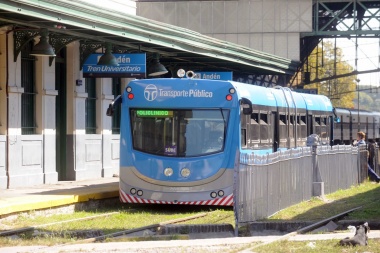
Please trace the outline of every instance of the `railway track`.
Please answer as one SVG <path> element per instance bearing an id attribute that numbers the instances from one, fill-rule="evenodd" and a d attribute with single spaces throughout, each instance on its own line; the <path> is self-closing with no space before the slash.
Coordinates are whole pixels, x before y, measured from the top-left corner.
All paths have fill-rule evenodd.
<path id="1" fill-rule="evenodd" d="M 211 214 L 216 211 L 211 210 L 207 212 L 202 212 L 194 215 L 190 215 L 182 218 L 165 220 L 161 222 L 151 224 L 130 229 L 120 230 L 116 232 L 88 237 L 84 239 L 77 238 L 74 240 L 53 246 L 54 247 L 68 246 L 74 244 L 90 244 L 103 241 L 110 239 L 115 242 L 120 240 L 125 241 L 124 237 L 130 236 L 134 237 L 139 233 L 138 237 L 144 237 L 148 240 L 157 235 L 154 233 L 167 225 L 182 224 L 194 220 L 198 220 Z M 273 240 L 265 240 L 257 244 L 253 247 L 250 247 L 249 250 L 253 250 L 264 245 L 272 243 L 281 240 L 289 240 L 293 237 L 300 234 L 304 234 L 321 227 L 325 225 L 330 221 L 337 221 L 342 219 L 350 213 L 362 208 L 361 206 L 341 213 L 320 221 L 308 226 L 276 238 Z M 7 230 L 0 232 L 1 237 L 20 234 L 27 232 L 33 233 L 33 231 L 46 227 L 53 226 L 65 223 L 78 222 L 106 217 L 118 214 L 120 212 L 110 212 L 103 214 L 90 216 L 85 218 L 71 219 L 58 222 L 48 223 L 40 225 Z M 219 215 L 211 222 L 220 223 L 220 221 L 225 221 L 229 214 L 225 215 L 227 216 Z M 152 233 L 144 234 L 146 230 L 152 231 Z M 149 219 L 148 214 L 146 219 Z"/>
<path id="2" fill-rule="evenodd" d="M 181 218 L 168 220 L 148 225 L 142 226 L 135 228 L 122 230 L 112 233 L 97 235 L 100 233 L 93 233 L 89 232 L 90 237 L 85 235 L 85 239 L 74 240 L 73 243 L 89 243 L 93 242 L 102 241 L 109 238 L 113 238 L 117 237 L 130 235 L 130 234 L 148 230 L 153 231 L 158 231 L 162 226 L 168 225 L 182 223 L 192 220 L 196 220 L 204 217 L 210 214 L 215 211 L 208 211 L 185 217 Z M 109 213 L 74 219 L 70 219 L 57 222 L 48 223 L 44 224 L 13 229 L 10 229 L 0 232 L 0 237 L 12 236 L 16 235 L 20 235 L 25 233 L 34 234 L 34 232 L 46 227 L 57 226 L 67 223 L 71 223 L 87 221 L 102 218 L 108 217 L 119 213 L 121 212 L 109 212 Z M 52 237 L 61 237 L 59 233 L 55 233 L 53 232 L 48 234 Z M 216 222 L 227 219 L 226 215 L 218 218 L 219 219 L 214 221 Z M 75 231 L 70 231 L 74 238 L 75 236 Z M 81 234 L 79 230 L 77 234 Z M 97 236 L 90 236 L 95 234 Z M 82 235 L 86 233 L 82 233 Z"/>

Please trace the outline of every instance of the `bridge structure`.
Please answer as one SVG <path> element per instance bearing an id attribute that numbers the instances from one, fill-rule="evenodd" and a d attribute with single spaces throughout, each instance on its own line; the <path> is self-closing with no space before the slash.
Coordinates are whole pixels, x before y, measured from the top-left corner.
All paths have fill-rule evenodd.
<path id="1" fill-rule="evenodd" d="M 293 76 L 290 85 L 294 87 L 302 87 L 309 84 L 325 82 L 349 76 L 357 76 L 355 81 L 359 84 L 360 80 L 358 76 L 363 74 L 378 73 L 380 70 L 380 1 L 368 0 L 348 0 L 339 2 L 330 0 L 313 0 L 313 32 L 301 33 L 301 49 L 300 58 L 301 62 L 298 75 Z M 342 41 L 350 42 L 350 48 L 343 48 L 343 50 L 350 50 L 352 58 L 346 59 L 351 62 L 353 68 L 344 73 L 338 71 L 337 58 L 337 54 L 332 55 L 334 64 L 330 66 L 324 66 L 323 62 L 319 62 L 319 64 L 309 61 L 312 51 L 318 46 L 323 50 L 316 50 L 312 57 L 316 59 L 322 59 L 324 52 L 324 44 L 327 39 L 332 43 L 334 52 L 336 52 Z M 371 46 L 374 50 L 371 55 L 359 55 L 362 49 L 364 38 L 368 42 L 369 38 Z M 364 66 L 364 61 L 371 62 L 370 66 Z M 329 71 L 321 72 L 319 68 L 327 68 Z M 303 78 L 295 78 L 300 76 Z"/>

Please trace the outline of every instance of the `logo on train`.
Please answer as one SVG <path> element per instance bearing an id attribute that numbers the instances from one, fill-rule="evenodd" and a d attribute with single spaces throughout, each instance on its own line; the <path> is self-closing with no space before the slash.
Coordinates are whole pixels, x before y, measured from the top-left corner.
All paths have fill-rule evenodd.
<path id="1" fill-rule="evenodd" d="M 156 86 L 151 84 L 150 84 L 145 88 L 144 93 L 144 98 L 145 96 L 146 100 L 151 101 L 155 100 L 158 94 L 158 90 Z"/>
<path id="2" fill-rule="evenodd" d="M 147 101 L 153 101 L 159 96 L 163 98 L 211 98 L 213 97 L 213 93 L 212 91 L 200 90 L 196 89 L 182 90 L 176 90 L 168 89 L 166 90 L 161 88 L 159 89 L 154 85 L 152 84 L 148 84 L 150 85 L 147 85 L 144 91 L 144 96 Z"/>

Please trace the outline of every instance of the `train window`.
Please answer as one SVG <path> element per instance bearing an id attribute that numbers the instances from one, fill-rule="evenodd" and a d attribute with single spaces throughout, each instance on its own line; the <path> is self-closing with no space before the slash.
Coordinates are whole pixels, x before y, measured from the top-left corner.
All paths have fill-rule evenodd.
<path id="1" fill-rule="evenodd" d="M 282 114 L 280 114 L 279 121 L 279 138 L 280 142 L 279 147 L 284 148 L 288 147 L 287 146 L 287 132 L 286 119 L 286 115 Z"/>
<path id="2" fill-rule="evenodd" d="M 260 135 L 261 143 L 269 143 L 269 131 L 268 118 L 268 114 L 265 112 L 261 112 L 260 115 L 260 123 L 259 121 L 260 127 Z"/>
<path id="3" fill-rule="evenodd" d="M 295 118 L 294 120 L 294 115 L 292 115 L 290 116 L 289 129 L 289 136 L 290 138 L 294 138 L 294 124 Z"/>
<path id="4" fill-rule="evenodd" d="M 298 126 L 297 124 L 298 128 L 297 130 L 299 137 L 299 139 L 304 140 L 306 140 L 307 136 L 307 131 L 306 120 L 306 116 L 298 116 Z"/>
<path id="5" fill-rule="evenodd" d="M 242 113 L 240 116 L 241 124 L 241 144 L 242 148 L 247 148 L 247 128 L 249 128 L 249 127 L 248 123 L 247 123 L 250 116 Z"/>
<path id="6" fill-rule="evenodd" d="M 259 122 L 259 113 L 252 113 L 251 116 L 251 120 L 252 118 L 255 122 Z"/>
<path id="7" fill-rule="evenodd" d="M 314 122 L 313 127 L 314 125 L 314 129 L 313 133 L 320 135 L 321 131 L 320 130 L 320 117 L 314 117 L 314 121 L 312 122 Z"/>
<path id="8" fill-rule="evenodd" d="M 329 137 L 328 118 L 326 116 L 322 116 L 320 119 L 320 134 L 321 140 L 323 144 L 328 144 L 329 142 Z"/>
<path id="9" fill-rule="evenodd" d="M 275 113 L 273 112 L 269 112 L 268 123 L 269 127 L 268 132 L 269 130 L 269 142 L 272 143 L 274 141 L 275 137 L 275 131 L 274 133 L 275 129 L 274 125 L 275 119 Z"/>
<path id="10" fill-rule="evenodd" d="M 165 156 L 197 156 L 212 153 L 221 152 L 224 148 L 224 143 L 229 115 L 229 110 L 160 110 L 141 110 L 131 109 L 131 120 L 133 144 L 133 148 L 140 151 Z"/>
<path id="11" fill-rule="evenodd" d="M 250 139 L 251 143 L 250 141 L 251 147 L 259 146 L 257 145 L 260 141 L 260 131 L 259 118 L 259 114 L 257 113 L 253 113 L 252 115 L 251 113 L 250 129 L 250 131 L 248 139 Z"/>

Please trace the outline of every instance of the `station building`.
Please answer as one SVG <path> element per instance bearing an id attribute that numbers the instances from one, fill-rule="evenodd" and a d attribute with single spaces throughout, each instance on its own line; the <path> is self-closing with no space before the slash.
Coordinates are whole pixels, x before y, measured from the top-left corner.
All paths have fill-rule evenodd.
<path id="1" fill-rule="evenodd" d="M 0 5 L 0 189 L 13 188 L 44 184 L 52 184 L 65 180 L 80 180 L 110 177 L 118 174 L 119 166 L 119 140 L 118 116 L 110 117 L 106 116 L 106 111 L 110 102 L 123 90 L 130 80 L 137 78 L 154 78 L 149 75 L 149 68 L 159 61 L 168 69 L 168 73 L 160 77 L 169 78 L 174 77 L 177 69 L 208 71 L 229 71 L 234 73 L 234 81 L 239 76 L 263 75 L 280 77 L 285 80 L 294 74 L 298 66 L 293 54 L 275 56 L 278 52 L 274 49 L 273 54 L 255 50 L 239 38 L 234 42 L 226 41 L 227 37 L 211 36 L 182 27 L 180 23 L 173 25 L 135 15 L 138 7 L 135 1 L 109 0 L 100 1 L 84 0 L 69 1 L 63 0 L 4 0 Z M 84 73 L 84 66 L 92 54 L 106 55 L 109 49 L 114 54 L 145 54 L 144 73 L 129 72 L 106 76 Z M 54 55 L 36 53 L 41 45 L 45 47 L 51 46 Z M 148 13 L 153 11 L 149 9 L 140 13 Z M 208 19 L 200 22 L 209 23 Z"/>

